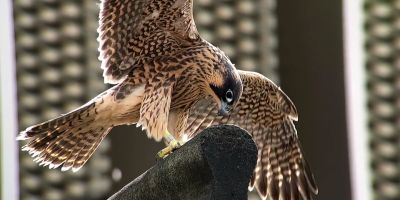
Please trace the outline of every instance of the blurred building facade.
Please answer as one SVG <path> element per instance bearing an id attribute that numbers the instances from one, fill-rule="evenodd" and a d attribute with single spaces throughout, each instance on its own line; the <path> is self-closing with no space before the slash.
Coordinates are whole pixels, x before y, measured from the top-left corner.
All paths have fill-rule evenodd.
<path id="1" fill-rule="evenodd" d="M 400 199 L 400 1 L 367 0 L 365 4 L 365 28 L 366 44 L 365 48 L 366 58 L 367 85 L 369 93 L 368 98 L 369 122 L 370 132 L 371 162 L 372 178 L 374 194 L 374 199 L 385 200 L 389 200 Z"/>

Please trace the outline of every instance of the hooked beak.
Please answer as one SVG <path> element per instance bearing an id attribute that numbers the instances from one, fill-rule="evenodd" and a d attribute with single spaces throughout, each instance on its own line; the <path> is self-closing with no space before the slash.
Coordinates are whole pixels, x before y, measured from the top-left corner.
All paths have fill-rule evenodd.
<path id="1" fill-rule="evenodd" d="M 218 115 L 226 116 L 228 115 L 232 108 L 232 107 L 225 102 L 223 101 L 221 101 L 221 106 L 219 110 Z"/>

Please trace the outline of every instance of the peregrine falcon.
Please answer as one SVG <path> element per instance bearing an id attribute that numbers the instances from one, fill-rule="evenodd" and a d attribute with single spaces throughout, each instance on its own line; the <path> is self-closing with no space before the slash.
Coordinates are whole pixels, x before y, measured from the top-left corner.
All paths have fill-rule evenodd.
<path id="1" fill-rule="evenodd" d="M 22 149 L 27 151 L 42 165 L 54 168 L 62 166 L 61 170 L 77 171 L 84 165 L 103 139 L 113 127 L 126 124 L 136 124 L 146 130 L 148 136 L 158 141 L 164 138 L 169 145 L 159 153 L 162 158 L 168 153 L 209 126 L 220 124 L 234 124 L 246 129 L 252 136 L 258 147 L 258 161 L 249 188 L 255 187 L 263 199 L 269 198 L 273 200 L 296 200 L 301 195 L 305 200 L 310 199 L 312 193 L 317 194 L 318 190 L 311 172 L 303 156 L 296 130 L 293 123 L 297 118 L 297 111 L 290 99 L 273 83 L 265 77 L 257 73 L 237 70 L 221 50 L 201 38 L 194 23 L 192 10 L 193 4 L 192 0 L 102 0 L 100 6 L 99 46 L 101 65 L 105 82 L 115 85 L 79 108 L 57 118 L 29 127 L 18 135 L 19 140 L 30 140 Z"/>
<path id="2" fill-rule="evenodd" d="M 183 134 L 190 109 L 196 102 L 209 96 L 218 104 L 220 114 L 226 114 L 236 105 L 243 89 L 241 80 L 237 71 L 232 63 L 222 51 L 200 37 L 193 20 L 192 8 L 193 4 L 192 0 L 103 0 L 100 5 L 99 38 L 98 36 L 101 65 L 105 82 L 116 85 L 96 97 L 82 106 L 68 113 L 40 124 L 29 127 L 20 133 L 17 139 L 22 140 L 31 139 L 22 149 L 31 154 L 40 165 L 47 165 L 51 168 L 62 166 L 62 170 L 79 170 L 91 156 L 102 140 L 113 127 L 126 124 L 135 124 L 146 130 L 148 136 L 158 141 L 163 138 L 169 145 L 158 154 L 163 157 L 179 146 L 182 141 L 178 140 Z"/>

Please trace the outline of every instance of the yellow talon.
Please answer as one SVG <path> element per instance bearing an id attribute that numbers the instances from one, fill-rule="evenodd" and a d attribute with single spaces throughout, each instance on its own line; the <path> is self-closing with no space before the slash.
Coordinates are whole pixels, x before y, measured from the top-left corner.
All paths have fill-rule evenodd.
<path id="1" fill-rule="evenodd" d="M 168 142 L 168 146 L 163 149 L 162 150 L 158 152 L 158 157 L 163 158 L 164 158 L 174 151 L 174 150 L 178 149 L 181 145 L 177 140 L 175 140 L 173 136 L 166 130 L 164 133 L 164 137 L 167 141 Z"/>

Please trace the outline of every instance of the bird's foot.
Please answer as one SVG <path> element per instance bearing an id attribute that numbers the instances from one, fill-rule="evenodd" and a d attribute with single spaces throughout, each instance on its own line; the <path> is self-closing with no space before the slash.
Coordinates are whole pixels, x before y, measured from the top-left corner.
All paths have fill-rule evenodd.
<path id="1" fill-rule="evenodd" d="M 168 156 L 170 154 L 175 150 L 182 146 L 181 143 L 174 139 L 175 140 L 170 141 L 170 142 L 167 147 L 158 152 L 158 154 L 157 154 L 159 158 L 164 158 Z"/>

